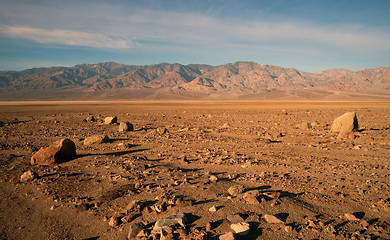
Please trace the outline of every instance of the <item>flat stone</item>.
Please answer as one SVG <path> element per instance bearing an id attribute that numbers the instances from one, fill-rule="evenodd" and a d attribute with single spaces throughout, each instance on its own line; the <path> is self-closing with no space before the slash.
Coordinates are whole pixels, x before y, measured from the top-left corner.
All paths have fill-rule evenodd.
<path id="1" fill-rule="evenodd" d="M 276 223 L 285 223 L 285 221 L 284 220 L 279 218 L 279 217 L 272 215 L 265 214 L 264 216 L 265 220 L 269 223 L 275 224 Z"/>
<path id="2" fill-rule="evenodd" d="M 243 236 L 248 234 L 250 230 L 250 226 L 249 223 L 244 222 L 240 222 L 240 223 L 231 224 L 231 226 L 230 226 L 233 231 L 237 234 Z"/>
<path id="3" fill-rule="evenodd" d="M 228 215 L 227 218 L 227 220 L 231 222 L 231 223 L 235 223 L 244 222 L 244 219 L 238 214 L 231 214 L 233 215 Z"/>
<path id="4" fill-rule="evenodd" d="M 354 214 L 345 213 L 344 215 L 347 220 L 352 221 L 360 221 L 359 217 L 358 219 Z"/>
<path id="5" fill-rule="evenodd" d="M 42 148 L 32 156 L 31 160 L 31 164 L 34 165 L 34 164 L 41 165 L 55 165 L 75 158 L 77 154 L 76 153 L 76 148 L 75 144 L 72 140 L 68 139 L 62 139 L 60 140 L 55 142 L 50 146 L 46 148 Z"/>
<path id="6" fill-rule="evenodd" d="M 88 145 L 99 144 L 109 142 L 109 139 L 107 135 L 95 135 L 85 138 L 83 143 L 84 145 Z"/>
<path id="7" fill-rule="evenodd" d="M 235 240 L 235 238 L 233 232 L 229 232 L 224 234 L 220 236 L 219 235 L 219 240 Z"/>
<path id="8" fill-rule="evenodd" d="M 163 229 L 168 228 L 170 228 L 179 225 L 183 227 L 185 227 L 185 222 L 187 221 L 186 217 L 184 213 L 177 213 L 179 214 L 174 214 L 162 219 L 158 220 L 155 224 L 152 231 L 158 234 L 162 234 L 163 233 Z"/>

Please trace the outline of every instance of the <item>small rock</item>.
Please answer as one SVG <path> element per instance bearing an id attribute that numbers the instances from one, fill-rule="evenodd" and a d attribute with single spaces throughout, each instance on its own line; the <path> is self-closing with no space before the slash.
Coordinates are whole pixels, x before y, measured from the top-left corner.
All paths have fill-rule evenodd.
<path id="1" fill-rule="evenodd" d="M 274 192 L 270 193 L 265 193 L 263 194 L 273 199 L 278 199 L 280 197 L 281 193 L 279 192 Z"/>
<path id="2" fill-rule="evenodd" d="M 272 224 L 279 223 L 284 223 L 286 222 L 282 219 L 276 216 L 272 215 L 265 214 L 264 216 L 265 220 L 269 223 L 274 223 Z"/>
<path id="3" fill-rule="evenodd" d="M 227 190 L 230 195 L 235 196 L 236 196 L 242 193 L 245 189 L 242 185 L 236 185 L 231 187 Z"/>
<path id="4" fill-rule="evenodd" d="M 183 155 L 179 157 L 180 161 L 180 164 L 187 164 L 188 162 L 186 155 Z"/>
<path id="5" fill-rule="evenodd" d="M 349 134 L 348 137 L 350 140 L 354 140 L 356 137 L 355 133 L 353 132 Z"/>
<path id="6" fill-rule="evenodd" d="M 344 215 L 347 220 L 352 221 L 358 221 L 361 219 L 357 218 L 354 214 L 345 213 Z"/>
<path id="7" fill-rule="evenodd" d="M 129 228 L 129 232 L 127 238 L 129 240 L 137 239 L 136 238 L 136 236 L 142 231 L 144 227 L 142 223 L 134 223 L 130 224 Z"/>
<path id="8" fill-rule="evenodd" d="M 302 130 L 307 130 L 312 128 L 312 127 L 311 123 L 307 122 L 303 122 L 305 123 L 298 124 L 296 127 Z"/>
<path id="9" fill-rule="evenodd" d="M 280 115 L 288 115 L 287 111 L 284 109 L 282 111 L 281 109 Z"/>
<path id="10" fill-rule="evenodd" d="M 126 206 L 126 210 L 130 211 L 136 208 L 137 208 L 138 204 L 137 200 L 133 200 Z"/>
<path id="11" fill-rule="evenodd" d="M 169 132 L 167 128 L 163 127 L 160 127 L 156 129 L 157 133 L 161 135 L 164 134 L 168 133 Z"/>
<path id="12" fill-rule="evenodd" d="M 25 172 L 21 175 L 20 180 L 22 182 L 26 182 L 31 181 L 38 177 L 38 175 L 34 172 L 31 170 L 29 170 Z"/>
<path id="13" fill-rule="evenodd" d="M 209 211 L 212 212 L 216 212 L 217 210 L 218 209 L 214 206 L 213 206 L 209 208 Z"/>
<path id="14" fill-rule="evenodd" d="M 355 112 L 348 112 L 336 118 L 333 122 L 331 127 L 331 131 L 334 132 L 340 132 L 349 133 L 358 129 L 358 122 L 357 117 Z"/>
<path id="15" fill-rule="evenodd" d="M 85 138 L 83 143 L 84 145 L 88 145 L 99 144 L 109 142 L 109 139 L 107 135 L 95 135 Z"/>
<path id="16" fill-rule="evenodd" d="M 235 240 L 235 238 L 233 232 L 229 232 L 224 234 L 220 236 L 219 235 L 219 240 Z"/>
<path id="17" fill-rule="evenodd" d="M 113 117 L 106 117 L 104 120 L 104 124 L 113 124 L 117 123 L 117 117 L 115 116 Z"/>
<path id="18" fill-rule="evenodd" d="M 218 181 L 218 177 L 214 176 L 216 175 L 211 175 L 209 178 L 210 182 L 215 183 Z"/>
<path id="19" fill-rule="evenodd" d="M 109 226 L 113 227 L 117 226 L 121 224 L 121 218 L 119 217 L 114 217 L 114 216 L 110 218 L 109 222 Z"/>
<path id="20" fill-rule="evenodd" d="M 118 143 L 117 148 L 119 150 L 125 150 L 131 148 L 133 145 L 129 143 Z"/>
<path id="21" fill-rule="evenodd" d="M 132 124 L 128 122 L 120 122 L 119 127 L 119 132 L 121 132 L 134 131 L 134 127 L 133 124 Z"/>
<path id="22" fill-rule="evenodd" d="M 210 222 L 209 221 L 206 225 L 205 230 L 206 228 L 206 232 L 210 232 L 212 227 Z"/>
<path id="23" fill-rule="evenodd" d="M 254 191 L 249 191 L 244 193 L 243 198 L 248 204 L 259 204 L 259 201 L 257 200 L 257 196 L 259 196 L 259 191 L 257 190 L 252 190 Z"/>
<path id="24" fill-rule="evenodd" d="M 240 222 L 240 223 L 231 224 L 231 226 L 230 226 L 233 231 L 239 235 L 243 236 L 248 234 L 250 230 L 250 226 L 249 223 L 244 222 Z"/>
<path id="25" fill-rule="evenodd" d="M 360 223 L 361 226 L 366 228 L 369 227 L 369 223 L 367 221 L 363 220 L 361 220 Z"/>
<path id="26" fill-rule="evenodd" d="M 31 160 L 31 164 L 34 165 L 34 164 L 41 165 L 55 165 L 75 158 L 77 154 L 76 153 L 76 148 L 75 144 L 72 140 L 68 139 L 63 139 L 53 143 L 52 145 L 46 148 L 42 148 L 32 156 Z"/>
<path id="27" fill-rule="evenodd" d="M 285 226 L 284 230 L 289 233 L 290 232 L 294 231 L 293 230 L 292 226 L 288 225 L 286 226 Z"/>
<path id="28" fill-rule="evenodd" d="M 87 122 L 93 122 L 97 120 L 95 119 L 94 116 L 91 115 L 89 116 L 84 120 Z"/>

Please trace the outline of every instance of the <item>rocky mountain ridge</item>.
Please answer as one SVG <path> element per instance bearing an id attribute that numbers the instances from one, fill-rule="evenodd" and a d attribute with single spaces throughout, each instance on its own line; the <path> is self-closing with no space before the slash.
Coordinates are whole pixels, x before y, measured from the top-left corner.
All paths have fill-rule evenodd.
<path id="1" fill-rule="evenodd" d="M 360 97 L 367 98 L 390 98 L 390 67 L 383 67 L 372 69 L 364 69 L 357 71 L 352 71 L 341 69 L 331 69 L 316 73 L 308 73 L 294 69 L 268 65 L 263 65 L 252 62 L 239 62 L 216 66 L 197 64 L 184 65 L 163 63 L 143 66 L 119 64 L 112 62 L 107 62 L 96 64 L 82 64 L 71 67 L 60 67 L 38 68 L 21 71 L 0 71 L 0 100 L 58 99 L 56 98 L 66 99 L 151 99 L 200 98 L 246 99 L 323 99 Z"/>

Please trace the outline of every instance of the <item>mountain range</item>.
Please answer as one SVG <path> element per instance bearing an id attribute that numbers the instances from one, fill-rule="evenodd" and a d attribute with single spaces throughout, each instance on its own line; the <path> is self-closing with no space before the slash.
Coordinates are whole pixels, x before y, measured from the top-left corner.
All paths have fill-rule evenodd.
<path id="1" fill-rule="evenodd" d="M 307 99 L 330 100 L 355 99 L 390 99 L 390 67 L 383 67 L 372 69 L 364 69 L 357 71 L 352 71 L 341 69 L 330 69 L 325 71 L 314 73 L 303 72 L 295 69 L 269 65 L 263 65 L 252 62 L 239 62 L 216 66 L 200 64 L 192 64 L 186 65 L 165 63 L 141 66 L 120 64 L 112 62 L 107 62 L 96 64 L 82 64 L 71 67 L 59 67 L 37 68 L 20 71 L 0 71 L 0 100 L 109 100 L 158 99 Z"/>

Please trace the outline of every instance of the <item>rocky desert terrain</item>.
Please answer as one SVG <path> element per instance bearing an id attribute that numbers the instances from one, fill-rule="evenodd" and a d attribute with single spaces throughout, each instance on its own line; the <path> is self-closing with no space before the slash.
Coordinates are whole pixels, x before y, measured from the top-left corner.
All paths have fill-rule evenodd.
<path id="1" fill-rule="evenodd" d="M 287 101 L 152 101 L 102 102 L 2 102 L 0 108 L 0 211 L 0 239 L 244 239 L 390 239 L 390 105 L 389 101 L 361 102 Z M 74 143 L 76 155 L 56 155 L 57 163 L 42 165 L 36 153 L 63 139 Z M 335 119 L 348 112 L 356 112 L 358 127 L 346 133 L 332 132 L 332 124 Z"/>

